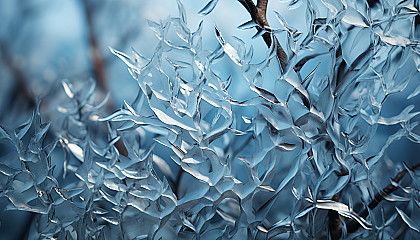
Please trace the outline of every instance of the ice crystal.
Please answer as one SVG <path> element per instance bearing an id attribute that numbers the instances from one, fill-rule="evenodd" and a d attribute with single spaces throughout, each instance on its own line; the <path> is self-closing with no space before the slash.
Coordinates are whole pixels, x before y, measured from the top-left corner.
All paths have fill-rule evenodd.
<path id="1" fill-rule="evenodd" d="M 392 35 L 389 25 L 394 22 L 396 12 L 385 11 L 381 15 L 361 4 L 341 2 L 323 3 L 330 13 L 323 19 L 315 3 L 309 0 L 306 5 L 310 23 L 305 35 L 287 24 L 280 14 L 275 14 L 289 37 L 287 49 L 291 56 L 286 69 L 282 70 L 273 45 L 264 61 L 259 63 L 252 62 L 252 49 L 244 53 L 245 44 L 236 49 L 224 39 L 219 29 L 215 28 L 220 47 L 211 52 L 200 51 L 201 47 L 194 44 L 199 31 L 190 33 L 183 19 L 173 18 L 152 25 L 160 41 L 154 55 L 147 64 L 138 65 L 139 57 L 132 59 L 118 51 L 112 51 L 127 63 L 133 76 L 138 82 L 154 115 L 145 116 L 133 110 L 123 110 L 103 120 L 135 123 L 136 127 L 151 126 L 162 129 L 156 141 L 172 149 L 175 155 L 171 157 L 189 177 L 189 188 L 183 189 L 170 219 L 182 218 L 182 226 L 177 230 L 178 236 L 227 237 L 272 237 L 286 232 L 297 238 L 323 237 L 328 230 L 317 223 L 313 229 L 315 219 L 323 216 L 326 212 L 316 210 L 334 210 L 344 217 L 356 221 L 372 235 L 373 220 L 360 217 L 352 208 L 359 200 L 346 204 L 329 200 L 340 191 L 343 199 L 362 189 L 377 193 L 373 177 L 385 150 L 393 140 L 408 135 L 404 130 L 390 139 L 376 156 L 366 155 L 366 151 L 378 125 L 408 124 L 417 114 L 410 105 L 397 116 L 386 118 L 380 115 L 382 104 L 388 95 L 404 90 L 413 75 L 400 72 L 416 73 L 414 53 L 417 42 L 408 30 L 405 37 Z M 240 67 L 251 88 L 259 97 L 240 102 L 232 99 L 224 86 L 224 81 L 213 72 L 214 61 L 226 55 Z M 242 123 L 240 108 L 254 108 L 258 114 Z M 169 32 L 173 29 L 180 38 L 179 44 L 166 39 L 162 32 Z M 217 1 L 210 1 L 199 13 L 205 15 L 214 9 Z M 201 212 L 206 209 L 202 202 L 213 201 L 209 217 Z M 233 149 L 240 138 L 251 149 Z M 257 26 L 251 21 L 238 28 L 245 29 Z M 298 7 L 303 1 L 290 2 L 290 8 Z M 368 202 L 371 196 L 362 193 L 362 200 Z M 262 82 L 265 77 L 275 79 L 269 83 Z M 186 205 L 189 210 L 187 215 L 181 211 Z M 399 4 L 400 11 L 407 6 Z M 385 2 L 381 7 L 390 8 Z M 182 61 L 174 58 L 182 55 Z M 230 202 L 229 209 L 224 203 Z"/>
<path id="2" fill-rule="evenodd" d="M 80 87 L 64 79 L 61 84 L 68 101 L 57 108 L 61 115 L 52 128 L 57 140 L 47 144 L 43 142 L 51 124 L 42 123 L 38 108 L 28 121 L 12 132 L 0 127 L 0 143 L 10 150 L 0 161 L 0 196 L 9 199 L 7 208 L 39 213 L 31 238 L 78 239 L 272 239 L 327 239 L 331 231 L 332 215 L 336 213 L 343 239 L 364 238 L 368 239 L 389 238 L 398 231 L 393 224 L 400 220 L 411 232 L 405 236 L 418 236 L 418 200 L 419 178 L 415 170 L 398 159 L 390 163 L 385 156 L 389 145 L 403 138 L 419 144 L 420 138 L 416 133 L 418 111 L 414 105 L 402 106 L 400 113 L 390 117 L 383 114 L 385 100 L 397 92 L 408 91 L 408 99 L 416 97 L 420 91 L 418 87 L 409 90 L 409 84 L 417 84 L 420 69 L 418 33 L 418 2 L 404 1 L 308 1 L 287 1 L 290 9 L 305 8 L 308 28 L 303 30 L 291 25 L 278 12 L 274 13 L 281 29 L 263 28 L 252 19 L 239 26 L 242 31 L 257 27 L 257 38 L 269 32 L 271 44 L 262 62 L 255 61 L 252 48 L 236 37 L 236 43 L 229 43 L 218 28 L 214 27 L 218 45 L 214 50 L 202 45 L 202 22 L 195 31 L 187 25 L 184 6 L 178 1 L 179 17 L 169 17 L 159 22 L 148 21 L 158 40 L 152 57 L 148 58 L 133 50 L 132 56 L 111 48 L 111 52 L 123 61 L 140 87 L 137 98 L 108 116 L 99 117 L 98 111 L 106 102 L 107 97 L 96 105 L 94 81 L 89 81 Z M 240 70 L 251 93 L 245 101 L 236 100 L 228 93 L 232 78 L 224 79 L 217 74 L 217 62 L 224 58 L 233 62 Z M 378 127 L 399 126 L 378 149 L 372 149 L 372 142 Z M 394 175 L 404 170 L 411 182 L 381 181 L 382 170 Z M 401 191 L 380 195 L 385 201 L 378 207 L 371 207 L 384 184 L 390 184 Z M 64 157 L 57 161 L 62 166 L 63 174 L 55 174 L 51 154 L 62 149 Z M 218 0 L 209 1 L 198 13 L 205 16 L 217 7 Z M 283 47 L 288 57 L 286 64 L 278 55 L 278 47 Z M 287 42 L 277 41 L 277 33 L 286 33 Z M 253 2 L 238 0 L 246 7 Z"/>

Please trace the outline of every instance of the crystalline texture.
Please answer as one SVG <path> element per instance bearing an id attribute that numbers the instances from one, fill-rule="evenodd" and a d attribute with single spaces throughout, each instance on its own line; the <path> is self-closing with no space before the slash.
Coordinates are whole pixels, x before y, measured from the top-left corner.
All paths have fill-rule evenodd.
<path id="1" fill-rule="evenodd" d="M 253 1 L 238 0 L 254 18 L 240 25 L 239 29 L 246 31 L 257 28 L 256 38 L 269 35 L 271 40 L 264 59 L 255 61 L 253 48 L 237 37 L 232 44 L 216 26 L 214 37 L 218 44 L 212 51 L 202 45 L 202 22 L 195 31 L 189 29 L 185 9 L 181 1 L 177 0 L 179 15 L 157 22 L 147 21 L 159 41 L 150 59 L 133 50 L 132 55 L 110 48 L 111 52 L 124 62 L 140 88 L 137 98 L 131 103 L 125 102 L 122 108 L 105 117 L 97 111 L 106 103 L 108 95 L 97 104 L 95 100 L 95 83 L 91 80 L 79 85 L 68 80 L 61 81 L 66 102 L 58 107 L 59 119 L 51 124 L 42 123 L 38 108 L 30 119 L 11 132 L 0 126 L 0 144 L 10 151 L 0 156 L 0 197 L 8 201 L 7 209 L 29 211 L 41 214 L 34 226 L 34 238 L 74 239 L 272 239 L 326 239 L 339 229 L 339 235 L 347 239 L 359 238 L 374 239 L 391 237 L 397 223 L 407 225 L 411 234 L 418 234 L 418 190 L 420 182 L 416 170 L 388 157 L 387 152 L 393 142 L 406 138 L 415 143 L 420 143 L 417 127 L 418 111 L 415 105 L 405 104 L 398 113 L 390 116 L 383 110 L 390 95 L 408 91 L 406 99 L 415 99 L 420 89 L 407 87 L 418 84 L 419 58 L 417 31 L 418 3 L 410 1 L 328 1 L 302 0 L 284 1 L 290 10 L 301 10 L 306 14 L 307 30 L 295 25 L 279 12 L 274 11 L 279 29 L 259 26 L 252 11 Z M 219 60 L 230 61 L 242 72 L 243 79 L 231 76 L 222 78 L 217 64 Z M 231 97 L 229 86 L 239 79 L 250 94 L 241 102 Z M 58 163 L 62 164 L 63 172 L 58 178 L 51 161 L 56 144 L 63 153 Z M 373 149 L 378 127 L 394 127 L 395 133 L 380 133 L 387 136 Z M 216 9 L 218 1 L 214 0 L 207 3 L 198 13 L 205 16 Z M 384 181 L 384 170 L 396 174 L 401 169 L 408 180 L 400 182 L 400 176 Z M 59 139 L 47 145 L 44 140 L 49 130 Z M 277 55 L 280 46 L 289 58 L 285 64 Z M 265 1 L 257 1 L 258 12 Z M 285 32 L 286 42 L 280 38 Z M 391 184 L 383 190 L 383 184 Z M 331 227 L 335 223 L 341 227 Z"/>

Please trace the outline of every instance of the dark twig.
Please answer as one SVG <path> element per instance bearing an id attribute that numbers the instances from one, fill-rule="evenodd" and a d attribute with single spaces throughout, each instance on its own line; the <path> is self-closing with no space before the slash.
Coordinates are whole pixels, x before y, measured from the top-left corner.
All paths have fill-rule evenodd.
<path id="1" fill-rule="evenodd" d="M 128 156 L 128 152 L 122 140 L 120 138 L 115 144 L 115 146 L 120 154 L 126 157 Z"/>
<path id="2" fill-rule="evenodd" d="M 83 4 L 87 22 L 89 35 L 89 39 L 91 54 L 91 58 L 93 65 L 93 69 L 96 80 L 98 84 L 103 91 L 107 91 L 106 80 L 106 73 L 104 60 L 101 55 L 100 52 L 97 37 L 95 33 L 95 29 L 93 21 L 92 11 L 92 7 L 89 5 L 88 0 L 82 0 Z M 120 154 L 124 156 L 128 156 L 128 152 L 124 144 L 120 138 L 115 145 Z M 112 103 L 111 105 L 109 101 L 106 105 L 109 112 L 113 112 Z"/>
<path id="3" fill-rule="evenodd" d="M 268 0 L 258 0 L 256 7 L 252 0 L 243 0 L 245 1 L 240 1 L 250 14 L 252 18 L 258 26 L 257 27 L 257 31 L 266 31 L 262 36 L 264 41 L 269 48 L 272 43 L 271 31 L 269 29 L 269 25 L 266 16 Z M 282 67 L 284 71 L 287 64 L 287 55 L 281 46 L 276 36 L 273 33 L 273 38 L 276 43 L 276 53 Z"/>
<path id="4" fill-rule="evenodd" d="M 395 239 L 393 240 L 397 239 L 405 232 L 406 226 L 407 225 L 403 224 L 401 226 L 397 231 L 392 237 L 392 239 Z"/>
<path id="5" fill-rule="evenodd" d="M 394 185 L 391 183 L 381 191 L 376 194 L 375 195 L 373 200 L 369 203 L 368 208 L 370 209 L 374 209 L 383 199 L 384 201 L 384 196 L 388 195 L 399 189 L 399 187 Z M 346 223 L 348 233 L 353 233 L 359 229 L 360 225 L 357 221 L 356 221 L 352 219 Z M 398 173 L 397 176 L 392 181 L 398 183 L 404 176 L 408 171 L 405 169 Z M 368 209 L 364 209 L 359 215 L 360 217 L 365 218 L 368 216 Z M 411 170 L 413 170 L 419 167 L 420 167 L 420 162 L 408 167 Z"/>
<path id="6" fill-rule="evenodd" d="M 95 30 L 91 8 L 89 5 L 88 0 L 83 0 L 84 8 L 85 13 L 88 27 L 89 39 L 91 55 L 93 66 L 93 70 L 97 81 L 102 89 L 102 90 L 106 90 L 106 75 L 103 60 L 100 54 L 97 38 L 95 32 Z"/>
<path id="7" fill-rule="evenodd" d="M 177 196 L 179 200 L 179 189 L 183 173 L 184 173 L 184 171 L 181 166 L 178 172 L 177 177 L 177 178 L 174 184 L 174 191 L 173 191 L 176 197 Z"/>
<path id="8" fill-rule="evenodd" d="M 16 64 L 11 53 L 8 50 L 5 44 L 0 43 L 0 57 L 3 63 L 9 70 L 17 84 L 16 89 L 11 97 L 14 101 L 20 96 L 31 106 L 35 106 L 35 102 L 33 94 L 29 91 L 27 86 L 28 82 L 24 73 L 20 67 Z"/>
<path id="9" fill-rule="evenodd" d="M 331 210 L 330 209 L 328 213 L 329 221 L 329 227 L 330 235 L 332 240 L 339 240 L 342 234 L 342 230 L 340 221 L 340 217 L 337 211 Z M 339 201 L 338 194 L 335 194 L 332 199 L 332 200 L 337 202 Z"/>

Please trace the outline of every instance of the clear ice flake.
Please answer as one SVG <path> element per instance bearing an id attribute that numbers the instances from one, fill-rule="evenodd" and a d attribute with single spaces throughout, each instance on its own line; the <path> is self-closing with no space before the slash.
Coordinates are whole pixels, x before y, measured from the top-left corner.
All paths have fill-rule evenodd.
<path id="1" fill-rule="evenodd" d="M 420 233 L 420 226 L 416 223 L 409 217 L 400 209 L 397 207 L 395 207 L 398 213 L 401 217 L 402 219 L 411 229 L 415 230 L 415 231 Z"/>
<path id="2" fill-rule="evenodd" d="M 210 0 L 198 13 L 198 14 L 203 15 L 207 15 L 213 11 L 217 4 L 219 0 Z"/>

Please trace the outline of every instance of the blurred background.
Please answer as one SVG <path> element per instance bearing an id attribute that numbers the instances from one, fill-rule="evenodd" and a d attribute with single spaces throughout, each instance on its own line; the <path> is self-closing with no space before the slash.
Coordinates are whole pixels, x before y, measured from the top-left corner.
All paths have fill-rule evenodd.
<path id="1" fill-rule="evenodd" d="M 4 113 L 16 108 L 31 108 L 31 99 L 48 95 L 56 82 L 66 78 L 70 80 L 93 78 L 104 92 L 110 91 L 113 99 L 112 103 L 114 107 L 119 107 L 124 99 L 129 100 L 135 97 L 138 89 L 136 83 L 129 74 L 124 64 L 110 52 L 109 46 L 130 55 L 132 47 L 147 57 L 151 57 L 157 41 L 153 31 L 148 27 L 147 20 L 158 21 L 169 16 L 178 17 L 178 9 L 175 0 L 107 0 L 103 1 L 93 0 L 70 0 L 64 1 L 42 0 L 5 0 L 0 2 L 0 112 Z M 195 30 L 201 20 L 204 20 L 203 31 L 203 44 L 209 50 L 213 50 L 218 44 L 214 31 L 214 25 L 218 26 L 227 41 L 232 41 L 232 36 L 236 36 L 245 41 L 248 46 L 254 45 L 256 57 L 262 59 L 266 56 L 266 46 L 261 38 L 250 39 L 255 33 L 254 29 L 241 31 L 236 28 L 250 19 L 249 15 L 237 1 L 221 1 L 210 15 L 204 16 L 197 14 L 208 1 L 183 0 L 190 29 Z M 285 19 L 293 19 L 293 26 L 305 31 L 305 18 L 294 18 L 300 9 L 287 10 L 287 1 L 270 1 L 269 9 L 281 12 Z M 237 74 L 233 63 L 227 61 L 222 64 L 221 71 L 226 71 L 221 75 L 233 74 L 235 87 L 241 87 L 239 79 L 243 76 Z M 274 12 L 270 10 L 268 17 L 273 20 L 273 27 L 277 27 Z M 7 122 L 8 114 L 1 114 L 0 123 Z M 233 88 L 233 95 L 240 94 L 238 88 Z"/>

